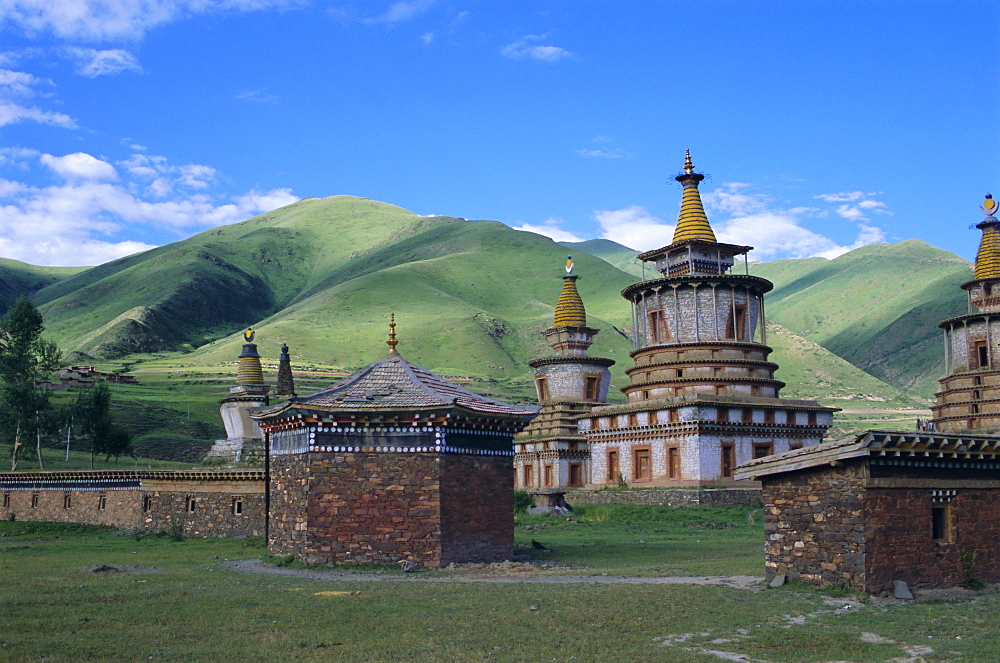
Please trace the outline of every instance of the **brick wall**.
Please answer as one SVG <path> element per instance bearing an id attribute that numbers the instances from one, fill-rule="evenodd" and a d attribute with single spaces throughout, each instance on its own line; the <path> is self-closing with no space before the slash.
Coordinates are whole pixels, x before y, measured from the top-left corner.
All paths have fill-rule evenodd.
<path id="1" fill-rule="evenodd" d="M 3 491 L 0 503 L 0 520 L 14 520 L 34 522 L 57 522 L 104 526 L 130 529 L 142 527 L 141 491 L 137 488 L 122 490 L 67 490 L 61 489 L 19 490 Z M 67 496 L 70 502 L 67 508 L 66 501 Z"/>
<path id="2" fill-rule="evenodd" d="M 210 480 L 180 473 L 99 472 L 81 472 L 68 476 L 55 473 L 5 474 L 0 487 L 0 518 L 39 522 L 62 522 L 151 531 L 170 530 L 172 522 L 181 521 L 183 535 L 202 537 L 262 536 L 264 529 L 264 502 L 262 472 L 255 476 L 216 474 Z M 117 481 L 120 487 L 110 486 Z"/>
<path id="3" fill-rule="evenodd" d="M 509 457 L 501 456 L 446 455 L 442 458 L 441 473 L 441 564 L 446 565 L 452 562 L 493 562 L 513 559 L 514 545 L 513 498 L 513 475 Z"/>
<path id="4" fill-rule="evenodd" d="M 907 488 L 875 488 L 868 491 L 865 502 L 868 518 L 866 526 L 870 552 L 867 591 L 877 593 L 891 591 L 893 579 L 901 579 L 916 587 L 925 586 L 945 587 L 957 585 L 965 580 L 965 556 L 977 555 L 972 574 L 984 581 L 1000 582 L 1000 488 L 958 488 L 950 501 L 933 502 L 931 487 L 912 487 Z M 935 541 L 932 536 L 932 507 L 951 505 L 951 540 Z"/>
<path id="5" fill-rule="evenodd" d="M 427 566 L 439 566 L 441 561 L 440 500 L 440 457 L 431 453 L 312 453 L 275 458 L 272 462 L 273 483 L 272 510 L 284 516 L 274 519 L 270 545 L 273 554 L 293 554 L 302 561 L 315 564 L 336 562 L 393 563 L 402 560 L 411 560 Z"/>
<path id="6" fill-rule="evenodd" d="M 765 570 L 768 578 L 780 573 L 813 584 L 841 583 L 857 589 L 865 590 L 865 556 L 868 550 L 865 539 L 863 498 L 866 470 L 865 465 L 857 464 L 851 466 L 778 475 L 764 480 L 762 493 L 764 508 L 765 536 Z"/>

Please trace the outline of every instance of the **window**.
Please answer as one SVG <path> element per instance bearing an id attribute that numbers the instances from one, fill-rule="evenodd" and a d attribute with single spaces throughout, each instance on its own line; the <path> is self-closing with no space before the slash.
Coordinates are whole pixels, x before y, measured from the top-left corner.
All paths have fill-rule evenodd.
<path id="1" fill-rule="evenodd" d="M 647 344 L 660 344 L 669 342 L 669 335 L 664 314 L 662 310 L 652 310 L 647 313 L 648 326 L 647 331 L 648 335 Z"/>
<path id="2" fill-rule="evenodd" d="M 669 478 L 674 479 L 680 478 L 680 459 L 679 448 L 675 447 L 671 447 L 667 449 L 667 473 Z"/>
<path id="3" fill-rule="evenodd" d="M 648 481 L 652 479 L 651 470 L 651 458 L 649 448 L 637 449 L 633 451 L 633 478 L 638 481 Z"/>
<path id="4" fill-rule="evenodd" d="M 617 482 L 620 475 L 618 451 L 607 451 L 607 482 Z"/>
<path id="5" fill-rule="evenodd" d="M 812 411 L 808 413 L 808 426 L 817 426 L 817 416 L 816 412 Z"/>
<path id="6" fill-rule="evenodd" d="M 638 422 L 638 415 L 635 413 L 628 413 L 628 427 L 638 427 L 639 423 Z"/>
<path id="7" fill-rule="evenodd" d="M 535 379 L 538 398 L 539 401 L 547 401 L 549 398 L 549 392 L 546 377 L 538 377 Z"/>
<path id="8" fill-rule="evenodd" d="M 742 410 L 742 423 L 753 423 L 753 411 L 747 407 Z"/>
<path id="9" fill-rule="evenodd" d="M 945 543 L 949 543 L 953 541 L 953 533 L 952 512 L 950 503 L 940 503 L 933 506 L 931 510 L 932 530 L 932 539 L 937 542 Z"/>
<path id="10" fill-rule="evenodd" d="M 600 391 L 601 381 L 600 376 L 588 375 L 584 377 L 585 383 L 585 390 L 584 399 L 590 401 L 600 401 Z"/>
<path id="11" fill-rule="evenodd" d="M 972 355 L 973 359 L 978 361 L 978 366 L 972 366 L 974 367 L 985 368 L 989 366 L 989 352 L 985 341 L 973 341 L 973 351 Z"/>
<path id="12" fill-rule="evenodd" d="M 753 458 L 756 459 L 763 458 L 767 456 L 772 455 L 773 451 L 773 445 L 770 443 L 765 443 L 763 444 L 754 444 L 753 451 Z"/>
<path id="13" fill-rule="evenodd" d="M 534 483 L 533 474 L 533 465 L 524 465 L 523 473 L 524 477 L 524 487 L 533 487 Z"/>
<path id="14" fill-rule="evenodd" d="M 70 509 L 72 506 L 72 497 L 70 493 L 64 494 L 63 507 L 65 509 Z"/>
<path id="15" fill-rule="evenodd" d="M 723 444 L 721 448 L 721 473 L 723 478 L 732 478 L 736 463 L 735 462 L 735 446 L 730 442 L 729 444 Z"/>
<path id="16" fill-rule="evenodd" d="M 572 442 L 568 442 L 568 450 L 573 451 L 579 450 L 579 442 L 571 441 Z"/>
<path id="17" fill-rule="evenodd" d="M 102 511 L 107 509 L 107 495 L 102 494 L 98 496 L 98 510 Z"/>
<path id="18" fill-rule="evenodd" d="M 4 493 L 3 498 L 3 507 L 6 508 L 10 508 L 10 494 L 8 493 Z"/>
<path id="19" fill-rule="evenodd" d="M 243 497 L 239 495 L 235 495 L 232 499 L 231 509 L 232 515 L 242 515 L 244 506 Z"/>
<path id="20" fill-rule="evenodd" d="M 149 512 L 152 507 L 152 496 L 148 495 L 143 495 L 143 504 L 142 506 L 143 512 Z"/>
<path id="21" fill-rule="evenodd" d="M 668 412 L 668 423 L 677 423 L 679 420 L 678 410 L 674 409 L 670 409 Z"/>
<path id="22" fill-rule="evenodd" d="M 543 469 L 544 475 L 544 484 L 547 486 L 552 486 L 554 478 L 553 477 L 553 466 L 550 464 L 546 464 Z"/>
<path id="23" fill-rule="evenodd" d="M 31 497 L 31 508 L 38 508 L 40 501 L 40 495 L 37 493 L 33 493 Z"/>
<path id="24" fill-rule="evenodd" d="M 196 501 L 195 497 L 191 496 L 186 496 L 186 511 L 189 513 L 194 513 L 196 510 Z"/>
<path id="25" fill-rule="evenodd" d="M 764 424 L 774 424 L 774 411 L 769 409 L 765 409 L 763 413 L 764 415 Z"/>
<path id="26" fill-rule="evenodd" d="M 582 465 L 579 463 L 571 463 L 568 468 L 569 472 L 569 485 L 576 487 L 583 485 L 582 474 Z"/>
<path id="27" fill-rule="evenodd" d="M 746 305 L 736 304 L 733 308 L 730 316 L 728 316 L 726 338 L 737 340 L 743 340 L 745 336 L 746 322 Z"/>

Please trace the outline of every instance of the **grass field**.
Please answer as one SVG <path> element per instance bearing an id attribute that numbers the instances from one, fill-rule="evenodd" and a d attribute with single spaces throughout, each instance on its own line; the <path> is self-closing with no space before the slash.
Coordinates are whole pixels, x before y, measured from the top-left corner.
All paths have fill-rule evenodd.
<path id="1" fill-rule="evenodd" d="M 221 566 L 226 559 L 260 558 L 264 551 L 259 540 L 172 540 L 155 536 L 137 537 L 105 529 L 29 523 L 0 523 L 0 597 L 4 618 L 0 636 L 0 661 L 142 660 L 225 661 L 317 660 L 366 661 L 708 661 L 731 660 L 782 661 L 990 661 L 1000 649 L 1000 599 L 990 594 L 909 602 L 877 602 L 839 592 L 822 592 L 795 585 L 777 589 L 693 585 L 492 583 L 460 581 L 444 570 L 399 574 L 383 581 L 338 581 L 243 573 Z M 537 552 L 535 561 L 555 568 L 530 573 L 534 577 L 556 574 L 734 574 L 760 569 L 761 522 L 745 509 L 592 508 L 578 511 L 573 519 L 521 518 L 515 530 L 519 549 L 529 549 L 533 538 L 551 550 Z M 127 569 L 120 573 L 92 573 L 101 564 Z M 453 577 L 451 582 L 423 582 Z"/>

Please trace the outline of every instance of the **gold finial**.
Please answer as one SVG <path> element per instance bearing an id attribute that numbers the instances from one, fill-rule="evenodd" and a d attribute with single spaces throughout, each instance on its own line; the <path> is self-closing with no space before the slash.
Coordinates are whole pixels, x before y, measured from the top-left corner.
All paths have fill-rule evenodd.
<path id="1" fill-rule="evenodd" d="M 692 174 L 694 171 L 694 165 L 692 162 L 689 149 L 686 149 L 684 171 L 688 174 Z"/>
<path id="2" fill-rule="evenodd" d="M 244 332 L 244 338 L 247 343 L 252 343 L 255 337 L 255 332 L 251 327 Z"/>
<path id="3" fill-rule="evenodd" d="M 988 217 L 994 217 L 999 206 L 990 193 L 987 192 L 984 203 L 980 206 L 980 210 Z"/>
<path id="4" fill-rule="evenodd" d="M 394 320 L 394 313 L 391 313 L 390 322 L 390 328 L 389 339 L 387 342 L 390 348 L 390 354 L 397 354 L 396 345 L 397 347 L 398 342 L 396 338 L 395 329 L 396 324 Z"/>

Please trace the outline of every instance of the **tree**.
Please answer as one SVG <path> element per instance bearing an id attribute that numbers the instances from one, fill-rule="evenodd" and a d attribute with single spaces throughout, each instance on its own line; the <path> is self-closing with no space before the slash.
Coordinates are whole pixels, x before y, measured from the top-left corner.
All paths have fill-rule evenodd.
<path id="1" fill-rule="evenodd" d="M 74 419 L 77 423 L 77 428 L 90 443 L 91 449 L 91 466 L 93 470 L 95 456 L 103 451 L 106 440 L 110 434 L 112 426 L 110 411 L 111 398 L 109 389 L 105 382 L 97 382 L 92 389 L 79 392 L 74 408 Z"/>
<path id="2" fill-rule="evenodd" d="M 3 406 L 0 415 L 0 423 L 13 440 L 11 471 L 17 470 L 19 451 L 25 441 L 32 438 L 39 439 L 40 414 L 49 406 L 48 392 L 41 390 L 39 383 L 47 379 L 59 364 L 62 355 L 54 343 L 40 338 L 44 329 L 42 317 L 35 306 L 22 295 L 0 320 L 0 400 Z"/>

